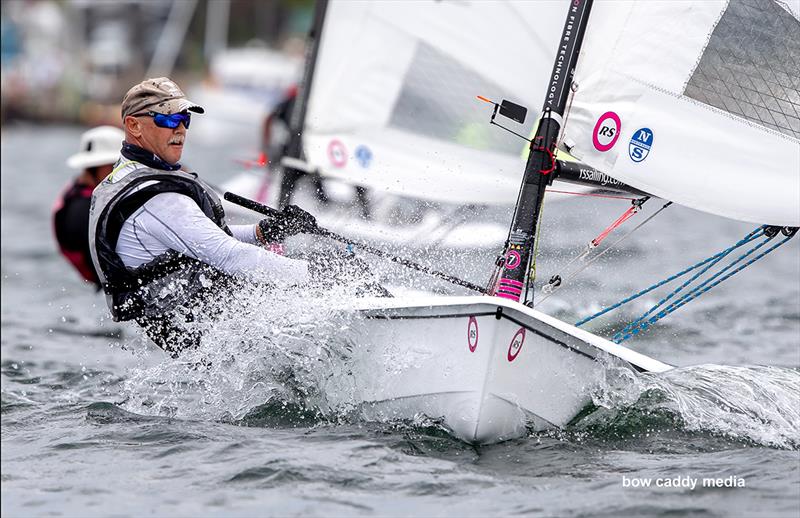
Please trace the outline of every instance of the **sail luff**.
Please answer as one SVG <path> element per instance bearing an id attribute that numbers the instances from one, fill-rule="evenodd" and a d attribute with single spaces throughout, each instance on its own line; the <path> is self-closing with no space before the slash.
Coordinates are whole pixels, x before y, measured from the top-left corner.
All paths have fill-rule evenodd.
<path id="1" fill-rule="evenodd" d="M 545 189 L 555 176 L 555 150 L 569 95 L 569 89 L 582 44 L 592 5 L 592 0 L 573 0 L 566 17 L 558 50 L 554 62 L 538 128 L 531 145 L 524 176 L 498 275 L 496 285 L 490 288 L 493 295 L 517 301 L 522 297 L 532 303 L 533 295 L 529 290 L 529 265 L 533 257 L 533 252 Z"/>

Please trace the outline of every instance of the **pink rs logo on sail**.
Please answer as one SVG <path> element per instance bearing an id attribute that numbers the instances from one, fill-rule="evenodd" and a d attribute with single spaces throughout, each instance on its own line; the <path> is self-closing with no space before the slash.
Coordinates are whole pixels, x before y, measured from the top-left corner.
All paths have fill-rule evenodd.
<path id="1" fill-rule="evenodd" d="M 595 125 L 592 137 L 594 146 L 598 151 L 605 152 L 611 149 L 618 140 L 621 129 L 621 121 L 619 116 L 615 112 L 609 111 L 600 116 Z"/>
<path id="2" fill-rule="evenodd" d="M 334 167 L 341 168 L 345 166 L 347 162 L 347 154 L 345 146 L 341 141 L 335 139 L 330 141 L 327 150 L 328 157 L 331 163 Z"/>
<path id="3" fill-rule="evenodd" d="M 477 348 L 479 335 L 478 328 L 478 324 L 476 319 L 474 316 L 470 316 L 468 324 L 467 336 L 468 340 L 468 347 L 471 352 L 475 352 L 476 348 Z"/>
<path id="4" fill-rule="evenodd" d="M 508 351 L 507 355 L 507 359 L 509 362 L 513 362 L 519 354 L 522 349 L 524 343 L 526 332 L 525 328 L 520 328 L 516 333 L 510 342 Z"/>

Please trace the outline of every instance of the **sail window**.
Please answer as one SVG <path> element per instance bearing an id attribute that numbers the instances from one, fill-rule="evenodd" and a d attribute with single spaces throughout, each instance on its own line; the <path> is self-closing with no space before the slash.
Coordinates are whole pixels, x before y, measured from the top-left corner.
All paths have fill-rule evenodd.
<path id="1" fill-rule="evenodd" d="M 684 91 L 686 96 L 744 118 L 792 137 L 800 139 L 800 21 L 773 0 L 740 0 L 729 4 L 714 30 L 702 56 Z"/>
<path id="2" fill-rule="evenodd" d="M 476 95 L 485 94 L 498 98 L 516 99 L 514 95 L 466 66 L 427 44 L 420 42 L 404 80 L 402 88 L 392 113 L 389 125 L 419 134 L 481 150 L 489 150 L 518 155 L 526 145 L 518 137 L 494 131 L 488 123 L 485 106 L 475 102 Z M 530 134 L 535 117 L 529 117 L 527 123 L 521 126 L 522 134 Z"/>

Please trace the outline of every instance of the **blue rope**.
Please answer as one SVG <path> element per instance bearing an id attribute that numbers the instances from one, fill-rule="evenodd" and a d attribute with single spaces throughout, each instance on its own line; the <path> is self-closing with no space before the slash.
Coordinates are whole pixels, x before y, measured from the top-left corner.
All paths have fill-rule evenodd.
<path id="1" fill-rule="evenodd" d="M 629 332 L 640 324 L 651 314 L 693 282 L 724 258 L 728 256 L 733 250 L 762 236 L 764 232 L 764 227 L 759 227 L 733 246 L 716 255 L 716 258 L 712 261 L 708 265 L 662 299 L 637 319 L 629 324 L 622 330 L 616 333 L 612 339 L 615 341 L 621 336 Z M 722 270 L 706 281 L 706 283 L 712 280 L 762 246 L 770 239 L 768 239 L 755 247 L 742 256 L 735 260 Z M 691 289 L 693 290 L 703 286 L 703 284 Z M 686 295 L 677 300 L 682 300 Z"/>
<path id="2" fill-rule="evenodd" d="M 773 238 L 769 237 L 744 254 L 715 275 L 696 287 L 691 291 L 656 315 L 652 317 L 646 322 L 640 323 L 638 327 L 620 337 L 618 336 L 621 332 L 616 334 L 613 340 L 616 343 L 620 343 L 640 333 L 662 318 L 678 309 L 718 285 L 762 258 L 784 244 L 793 237 L 793 234 L 786 237 L 752 259 L 713 283 L 709 283 L 772 239 Z"/>
<path id="3" fill-rule="evenodd" d="M 613 305 L 579 321 L 574 325 L 579 326 L 584 324 L 650 292 L 686 274 L 695 269 L 703 266 L 714 260 L 714 264 L 734 250 L 761 236 L 766 226 L 761 226 L 752 231 L 738 242 L 727 249 L 697 263 L 639 292 L 632 295 Z M 680 291 L 687 284 L 691 282 L 690 280 L 676 291 Z M 656 307 L 662 303 L 662 300 Z"/>

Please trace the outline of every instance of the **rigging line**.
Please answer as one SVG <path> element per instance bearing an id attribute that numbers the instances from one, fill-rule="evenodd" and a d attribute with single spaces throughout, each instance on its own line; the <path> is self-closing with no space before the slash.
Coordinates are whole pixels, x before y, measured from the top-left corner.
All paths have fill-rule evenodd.
<path id="1" fill-rule="evenodd" d="M 634 205 L 628 209 L 621 216 L 605 229 L 595 238 L 591 242 L 592 248 L 596 247 L 614 230 L 638 212 L 640 208 L 640 205 Z"/>
<path id="2" fill-rule="evenodd" d="M 703 287 L 698 286 L 696 290 L 684 296 L 688 298 L 681 303 L 673 303 L 673 306 L 666 308 L 661 312 L 647 321 L 640 324 L 640 329 L 636 329 L 619 339 L 614 339 L 615 343 L 620 343 L 640 333 L 662 318 L 678 309 L 687 303 L 697 298 L 708 291 L 754 263 L 781 246 L 793 237 L 793 233 L 747 262 L 710 285 Z M 737 262 L 765 244 L 770 238 L 758 244 L 758 245 L 738 259 Z M 713 278 L 707 280 L 704 284 L 711 281 Z M 717 275 L 722 274 L 721 270 Z"/>
<path id="3" fill-rule="evenodd" d="M 719 254 L 717 258 L 687 281 L 663 298 L 646 312 L 634 321 L 625 326 L 622 330 L 615 333 L 613 339 L 617 339 L 629 333 L 634 329 L 640 327 L 647 317 L 690 284 L 696 280 L 722 259 L 732 252 L 732 251 L 745 243 L 740 242 L 723 252 Z M 673 307 L 678 304 L 687 297 L 726 271 L 731 267 L 765 244 L 770 238 L 757 245 L 742 256 L 705 281 L 701 283 L 672 303 L 665 309 L 668 313 L 673 311 Z M 748 236 L 747 243 L 763 235 L 763 231 L 750 237 Z M 655 320 L 662 318 L 665 314 L 659 313 Z"/>
<path id="4" fill-rule="evenodd" d="M 633 233 L 646 224 L 672 204 L 673 202 L 669 201 L 655 212 L 608 247 L 585 263 L 582 267 L 576 270 L 566 278 L 567 281 L 572 279 L 624 240 L 628 238 Z M 534 308 L 546 300 L 558 290 L 559 286 L 557 286 L 534 305 Z"/>
<path id="5" fill-rule="evenodd" d="M 621 301 L 606 308 L 577 322 L 574 326 L 578 327 L 621 306 L 662 286 L 688 273 L 693 270 L 702 266 L 726 253 L 727 250 L 718 253 L 703 260 L 657 283 L 626 298 Z M 748 243 L 761 236 L 756 234 L 764 227 L 758 227 L 739 242 L 732 246 L 738 247 Z"/>
<path id="6" fill-rule="evenodd" d="M 770 241 L 772 237 L 768 237 L 762 241 L 733 261 L 727 265 L 721 270 L 706 280 L 696 286 L 666 307 L 664 311 L 672 312 L 697 297 L 699 293 L 704 292 L 704 288 L 721 275 L 762 247 Z"/>
<path id="7" fill-rule="evenodd" d="M 612 195 L 597 194 L 591 193 L 583 193 L 570 191 L 566 191 L 551 189 L 547 189 L 547 192 L 566 194 L 581 196 L 599 197 L 603 198 L 618 199 L 632 201 L 636 201 L 638 198 L 624 196 Z"/>
<path id="8" fill-rule="evenodd" d="M 577 83 L 573 80 L 574 81 L 570 81 L 570 87 L 571 93 L 569 99 L 569 103 L 563 115 L 563 121 L 560 133 L 557 138 L 556 143 L 556 150 L 562 144 L 564 139 L 568 120 L 573 100 L 578 87 Z"/>
<path id="9" fill-rule="evenodd" d="M 732 252 L 736 249 L 760 237 L 764 234 L 764 227 L 759 227 L 734 245 L 716 255 L 714 259 L 708 262 L 709 264 L 671 292 L 638 318 L 629 324 L 623 329 L 615 334 L 615 337 L 621 336 L 635 327 L 656 310 L 704 274 Z M 728 267 L 742 259 L 746 255 L 735 261 L 730 265 L 716 274 L 717 275 L 724 272 Z M 765 242 L 751 250 L 747 255 L 764 244 Z M 711 277 L 711 280 L 716 277 Z"/>
<path id="10" fill-rule="evenodd" d="M 717 274 L 705 281 L 690 292 L 684 295 L 681 300 L 673 303 L 675 306 L 670 312 L 674 311 L 684 305 L 700 296 L 744 269 L 781 246 L 794 236 L 793 234 L 786 237 L 782 240 L 755 257 L 713 283 L 709 285 L 707 284 L 736 264 L 767 243 L 772 238 L 770 237 L 757 245 L 750 250 Z"/>
<path id="11" fill-rule="evenodd" d="M 444 221 L 437 227 L 430 232 L 444 230 L 444 233 L 440 233 L 440 236 L 427 247 L 426 251 L 434 250 L 440 246 L 451 233 L 463 223 L 473 216 L 477 216 L 481 212 L 485 211 L 485 206 L 480 206 L 473 204 L 461 206 L 459 211 L 455 211 L 450 214 L 450 218 Z"/>
<path id="12" fill-rule="evenodd" d="M 412 236 L 412 241 L 419 239 L 426 235 L 430 235 L 435 232 L 441 229 L 447 229 L 456 218 L 460 219 L 466 217 L 460 213 L 462 213 L 466 207 L 474 207 L 474 203 L 466 206 L 462 205 L 457 206 L 446 213 L 432 229 L 424 228 Z M 457 221 L 455 225 L 460 224 L 461 221 Z M 425 209 L 430 209 L 430 206 L 426 206 Z"/>
<path id="13" fill-rule="evenodd" d="M 536 275 L 536 261 L 540 240 L 540 231 L 535 237 L 534 246 L 531 263 L 528 275 L 528 281 L 525 288 L 525 296 L 523 301 L 527 301 L 528 297 L 529 287 L 533 287 Z M 541 222 L 543 217 L 544 207 L 544 203 L 542 203 L 537 224 L 537 228 L 541 228 Z"/>
<path id="14" fill-rule="evenodd" d="M 576 256 L 559 269 L 562 271 L 567 270 L 576 261 L 585 259 L 610 233 L 628 219 L 639 211 L 641 207 L 649 198 L 647 197 L 641 199 L 638 203 L 634 200 L 633 206 L 628 209 L 618 218 L 602 232 L 588 243 L 584 251 Z M 551 277 L 548 283 L 542 287 L 544 293 L 551 293 L 556 287 L 560 286 L 563 280 L 560 274 L 556 274 Z"/>
<path id="15" fill-rule="evenodd" d="M 531 142 L 531 139 L 528 138 L 514 131 L 491 120 L 490 123 L 491 125 L 495 125 L 515 135 L 521 138 L 526 141 Z"/>

